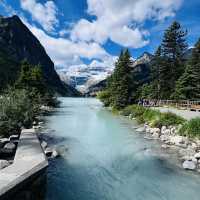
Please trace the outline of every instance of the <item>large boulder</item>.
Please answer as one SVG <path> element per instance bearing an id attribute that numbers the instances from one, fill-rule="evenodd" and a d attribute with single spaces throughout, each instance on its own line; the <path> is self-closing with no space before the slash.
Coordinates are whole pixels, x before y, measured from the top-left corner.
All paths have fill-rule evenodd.
<path id="1" fill-rule="evenodd" d="M 187 161 L 184 161 L 182 165 L 184 169 L 193 170 L 197 169 L 196 168 L 196 163 L 193 161 L 185 160 Z"/>
<path id="2" fill-rule="evenodd" d="M 15 150 L 16 146 L 14 143 L 10 142 L 6 144 L 5 143 L 4 149 L 13 150 Z"/>
<path id="3" fill-rule="evenodd" d="M 0 169 L 2 169 L 10 165 L 10 163 L 6 160 L 0 160 Z"/>

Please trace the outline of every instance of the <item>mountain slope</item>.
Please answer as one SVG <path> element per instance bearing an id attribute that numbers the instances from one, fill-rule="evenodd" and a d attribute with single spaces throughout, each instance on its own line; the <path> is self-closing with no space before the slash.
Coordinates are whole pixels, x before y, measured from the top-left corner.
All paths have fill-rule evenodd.
<path id="1" fill-rule="evenodd" d="M 56 72 L 54 68 L 54 64 L 39 41 L 31 32 L 22 22 L 18 16 L 8 17 L 9 18 L 0 17 L 0 50 L 3 50 L 4 56 L 7 55 L 8 59 L 15 63 L 19 63 L 25 59 L 32 65 L 40 65 L 42 69 L 45 81 L 49 89 L 61 95 L 66 96 L 77 95 L 78 93 L 70 87 L 62 82 Z M 6 65 L 0 64 L 1 72 L 6 71 L 4 72 L 11 71 L 17 74 L 20 68 L 13 65 L 13 69 L 11 68 L 8 70 Z M 16 79 L 16 76 L 11 77 Z"/>

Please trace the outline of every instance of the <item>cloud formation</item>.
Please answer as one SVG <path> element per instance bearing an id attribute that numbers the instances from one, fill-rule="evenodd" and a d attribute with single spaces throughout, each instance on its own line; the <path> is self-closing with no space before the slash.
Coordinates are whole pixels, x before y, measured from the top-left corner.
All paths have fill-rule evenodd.
<path id="1" fill-rule="evenodd" d="M 41 43 L 45 48 L 48 54 L 54 62 L 57 67 L 62 67 L 72 65 L 80 64 L 84 63 L 80 60 L 83 58 L 92 59 L 106 60 L 109 59 L 110 55 L 97 43 L 93 42 L 88 43 L 83 41 L 76 42 L 72 42 L 71 40 L 63 38 L 56 38 L 52 36 L 50 36 L 42 30 L 36 27 L 37 26 L 30 25 L 24 18 L 23 20 L 24 22 L 35 36 L 39 39 Z"/>
<path id="2" fill-rule="evenodd" d="M 58 10 L 54 2 L 52 1 L 47 1 L 47 2 L 43 4 L 38 2 L 35 0 L 20 0 L 21 6 L 22 9 L 30 13 L 32 17 L 33 20 L 38 22 L 46 31 L 51 32 L 55 30 L 55 25 L 56 27 L 59 23 L 58 19 L 57 18 L 57 12 Z"/>
<path id="3" fill-rule="evenodd" d="M 92 21 L 85 19 L 80 19 L 74 27 L 71 32 L 71 39 L 74 41 L 88 41 L 86 42 L 94 41 L 103 44 L 109 39 L 116 43 L 126 47 L 139 48 L 145 46 L 150 42 L 146 38 L 148 35 L 148 31 L 144 30 L 141 25 L 147 20 L 163 20 L 167 17 L 171 17 L 175 15 L 175 11 L 179 9 L 183 0 L 166 0 L 162 1 L 158 0 L 126 0 L 126 2 L 123 0 L 87 0 L 88 8 L 87 12 L 91 15 L 96 17 L 96 19 Z"/>

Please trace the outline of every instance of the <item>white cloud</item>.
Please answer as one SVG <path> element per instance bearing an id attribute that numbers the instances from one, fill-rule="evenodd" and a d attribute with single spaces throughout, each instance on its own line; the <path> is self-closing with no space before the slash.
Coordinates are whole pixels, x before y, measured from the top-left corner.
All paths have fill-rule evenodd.
<path id="1" fill-rule="evenodd" d="M 55 30 L 55 25 L 56 27 L 59 23 L 57 17 L 57 12 L 58 10 L 54 2 L 52 1 L 48 1 L 45 3 L 43 4 L 36 1 L 38 0 L 20 0 L 22 9 L 23 9 L 29 12 L 34 20 L 38 22 L 45 30 L 51 32 Z"/>
<path id="2" fill-rule="evenodd" d="M 37 26 L 30 25 L 24 18 L 23 21 L 28 27 L 35 36 L 39 39 L 41 43 L 45 48 L 47 52 L 47 53 L 53 61 L 56 67 L 67 67 L 71 65 L 75 65 L 84 63 L 81 61 L 82 58 L 93 59 L 107 60 L 110 56 L 98 43 L 92 42 L 89 43 L 84 41 L 74 42 L 68 39 L 62 38 L 56 38 L 47 34 L 42 30 L 36 27 Z"/>
<path id="3" fill-rule="evenodd" d="M 176 10 L 180 8 L 182 0 L 163 0 L 165 1 L 157 0 L 108 0 L 87 0 L 88 6 L 88 14 L 96 16 L 96 19 L 91 22 L 85 19 L 80 19 L 74 27 L 71 32 L 71 39 L 74 41 L 94 41 L 103 44 L 109 39 L 123 46 L 137 48 L 144 46 L 150 42 L 146 38 L 149 32 L 140 28 L 141 24 L 147 20 L 163 20 L 167 17 L 171 17 L 174 16 Z M 132 24 L 135 26 L 131 28 Z"/>

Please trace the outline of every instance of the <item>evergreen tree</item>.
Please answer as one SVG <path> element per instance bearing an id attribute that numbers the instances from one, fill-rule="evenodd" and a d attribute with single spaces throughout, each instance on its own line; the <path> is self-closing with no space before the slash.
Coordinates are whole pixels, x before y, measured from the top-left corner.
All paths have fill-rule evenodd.
<path id="1" fill-rule="evenodd" d="M 165 32 L 164 34 L 164 38 L 162 42 L 163 62 L 163 64 L 160 70 L 161 70 L 161 81 L 162 79 L 161 90 L 164 95 L 162 95 L 164 98 L 169 97 L 173 93 L 175 84 L 176 82 L 184 72 L 184 64 L 185 62 L 184 55 L 187 49 L 186 37 L 187 33 L 187 32 L 183 30 L 181 26 L 178 22 L 174 22 Z"/>
<path id="2" fill-rule="evenodd" d="M 16 82 L 16 87 L 22 89 L 26 89 L 30 91 L 35 91 L 35 92 L 40 94 L 43 95 L 45 94 L 47 90 L 44 80 L 41 68 L 40 66 L 34 66 L 30 65 L 27 61 L 23 61 L 21 67 L 21 71 L 19 75 L 18 79 Z"/>
<path id="3" fill-rule="evenodd" d="M 132 93 L 133 83 L 131 72 L 131 67 L 132 63 L 130 54 L 128 50 L 129 49 L 126 50 L 121 52 L 121 53 L 118 60 L 115 65 L 116 66 L 114 71 L 110 78 L 108 79 L 107 90 L 107 91 L 103 93 L 102 98 L 104 97 L 104 102 L 108 105 L 112 106 L 117 109 L 123 108 L 131 102 Z"/>
<path id="4" fill-rule="evenodd" d="M 161 86 L 162 82 L 161 77 L 161 69 L 163 70 L 162 66 L 163 62 L 162 55 L 162 50 L 160 45 L 155 53 L 152 63 L 151 68 L 151 79 L 152 81 L 151 86 L 152 92 L 151 90 L 152 94 L 152 98 L 161 99 L 159 98 L 163 95 L 161 95 Z M 162 74 L 164 74 L 163 72 Z M 163 76 L 162 78 L 164 78 Z"/>
<path id="5" fill-rule="evenodd" d="M 200 38 L 199 40 L 196 44 L 194 49 L 193 50 L 191 59 L 189 60 L 184 73 L 179 79 L 177 82 L 176 87 L 175 94 L 174 92 L 174 97 L 178 99 L 191 99 L 195 100 L 200 98 Z"/>

